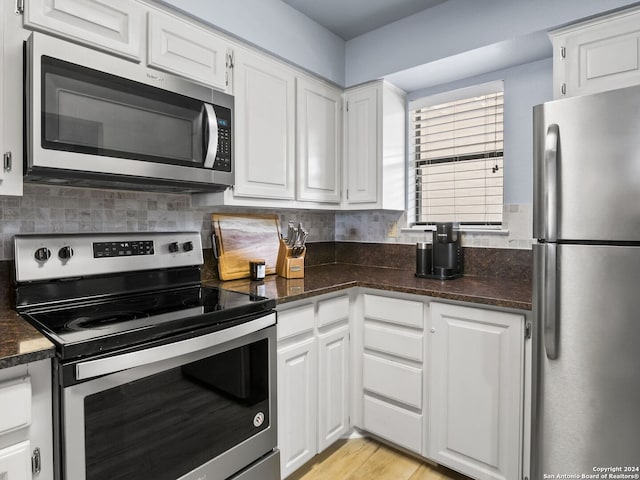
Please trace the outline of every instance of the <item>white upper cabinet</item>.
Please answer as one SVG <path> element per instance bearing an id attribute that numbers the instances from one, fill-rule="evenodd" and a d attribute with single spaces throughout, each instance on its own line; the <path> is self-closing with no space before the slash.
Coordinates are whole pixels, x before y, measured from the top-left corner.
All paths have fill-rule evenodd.
<path id="1" fill-rule="evenodd" d="M 347 184 L 347 202 L 352 204 L 359 203 L 375 203 L 377 199 L 378 169 L 379 152 L 380 146 L 378 140 L 379 134 L 378 130 L 380 105 L 380 85 L 375 85 L 368 88 L 359 89 L 345 93 L 346 109 L 346 166 L 348 183 Z"/>
<path id="2" fill-rule="evenodd" d="M 23 99 L 22 92 L 24 87 L 23 70 L 23 43 L 29 33 L 22 29 L 22 19 L 14 13 L 15 4 L 7 1 L 0 4 L 0 70 L 0 160 L 0 195 L 7 195 L 20 196 L 23 192 Z"/>
<path id="3" fill-rule="evenodd" d="M 487 480 L 514 480 L 522 478 L 521 460 L 524 353 L 524 316 L 516 314 L 447 304 L 432 303 L 429 360 L 429 387 L 430 397 L 429 420 L 429 446 L 427 456 L 435 461 L 478 479 Z"/>
<path id="4" fill-rule="evenodd" d="M 295 199 L 295 76 L 293 71 L 280 63 L 258 54 L 242 49 L 237 49 L 235 56 L 234 89 L 235 101 L 235 165 L 236 169 L 234 195 L 246 197 L 280 199 Z"/>
<path id="5" fill-rule="evenodd" d="M 29 0 L 24 2 L 24 26 L 51 33 L 115 54 L 139 61 L 141 57 L 144 26 L 144 9 L 143 5 L 131 0 Z"/>
<path id="6" fill-rule="evenodd" d="M 640 84 L 640 8 L 636 7 L 550 32 L 550 36 L 554 49 L 553 67 L 554 87 L 554 99 L 588 94 Z"/>
<path id="7" fill-rule="evenodd" d="M 148 12 L 148 38 L 147 61 L 149 66 L 178 75 L 186 77 L 197 82 L 223 90 L 227 89 L 227 67 L 228 43 L 222 38 L 206 30 L 161 12 Z"/>
<path id="8" fill-rule="evenodd" d="M 297 83 L 297 184 L 298 188 L 297 199 L 304 201 L 339 203 L 341 198 L 341 161 L 342 153 L 341 130 L 342 105 L 341 90 L 318 81 L 306 78 L 298 78 Z"/>
<path id="9" fill-rule="evenodd" d="M 385 82 L 378 81 L 347 90 L 345 94 L 345 153 L 346 197 L 343 207 L 347 209 L 376 209 L 405 210 L 405 126 L 406 120 L 405 93 Z"/>

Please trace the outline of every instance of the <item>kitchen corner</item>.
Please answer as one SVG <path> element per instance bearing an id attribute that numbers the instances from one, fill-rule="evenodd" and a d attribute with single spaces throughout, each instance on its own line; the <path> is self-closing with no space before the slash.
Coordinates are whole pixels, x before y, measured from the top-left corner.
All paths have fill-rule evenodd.
<path id="1" fill-rule="evenodd" d="M 337 242 L 308 243 L 308 255 L 305 267 L 305 277 L 300 279 L 286 279 L 271 274 L 260 283 L 244 279 L 223 282 L 217 279 L 215 262 L 210 255 L 205 255 L 204 281 L 227 289 L 254 294 L 259 293 L 275 299 L 280 304 L 355 287 L 361 287 L 428 296 L 451 300 L 469 302 L 507 308 L 531 310 L 531 298 L 532 286 L 531 279 L 532 259 L 530 250 L 465 248 L 465 274 L 462 278 L 446 281 L 418 278 L 414 275 L 415 249 L 414 245 Z"/>

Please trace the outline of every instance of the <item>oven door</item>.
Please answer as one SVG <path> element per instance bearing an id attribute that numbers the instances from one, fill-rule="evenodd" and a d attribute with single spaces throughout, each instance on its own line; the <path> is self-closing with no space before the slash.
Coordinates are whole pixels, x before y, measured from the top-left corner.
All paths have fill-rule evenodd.
<path id="1" fill-rule="evenodd" d="M 62 478 L 70 480 L 127 480 L 139 478 L 194 480 L 198 479 L 219 480 L 227 479 L 260 458 L 273 453 L 277 443 L 275 394 L 276 377 L 275 312 L 240 325 L 186 340 L 114 356 L 78 362 L 61 368 L 74 368 L 77 378 L 86 380 L 62 389 L 60 399 L 62 435 Z M 279 479 L 279 470 L 274 473 L 273 480 Z"/>
<path id="2" fill-rule="evenodd" d="M 60 175 L 61 168 L 70 176 L 122 176 L 180 182 L 209 182 L 229 185 L 233 183 L 231 156 L 231 136 L 233 97 L 170 75 L 163 74 L 99 52 L 90 52 L 82 47 L 34 32 L 27 43 L 29 58 L 26 82 L 28 106 L 28 133 L 27 174 L 32 175 Z"/>

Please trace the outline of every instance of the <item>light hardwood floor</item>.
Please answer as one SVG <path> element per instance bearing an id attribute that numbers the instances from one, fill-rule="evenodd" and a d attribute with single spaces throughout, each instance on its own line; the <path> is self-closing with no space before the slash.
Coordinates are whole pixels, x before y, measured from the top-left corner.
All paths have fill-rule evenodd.
<path id="1" fill-rule="evenodd" d="M 355 438 L 357 439 L 341 440 L 317 457 L 304 467 L 292 474 L 287 480 L 471 480 L 465 476 L 443 467 L 437 467 L 419 460 L 368 438 Z"/>

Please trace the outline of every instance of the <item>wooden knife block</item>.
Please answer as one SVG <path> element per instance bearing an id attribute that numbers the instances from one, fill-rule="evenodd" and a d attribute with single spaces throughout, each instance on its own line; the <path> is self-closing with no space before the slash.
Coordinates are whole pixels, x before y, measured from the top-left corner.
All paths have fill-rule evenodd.
<path id="1" fill-rule="evenodd" d="M 285 278 L 304 278 L 304 260 L 306 252 L 306 247 L 304 247 L 301 255 L 297 257 L 293 257 L 293 248 L 288 246 L 283 240 L 281 240 L 276 264 L 276 274 Z"/>

